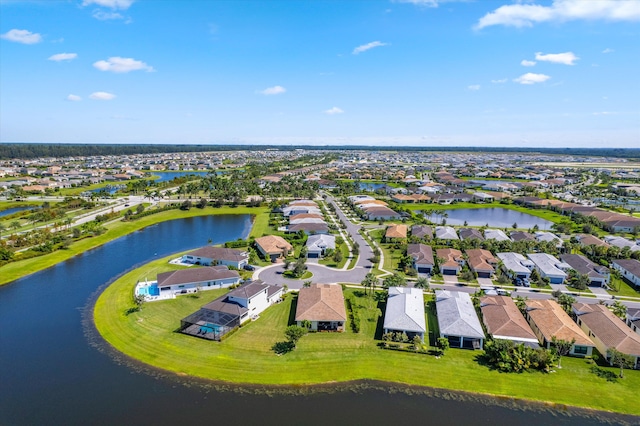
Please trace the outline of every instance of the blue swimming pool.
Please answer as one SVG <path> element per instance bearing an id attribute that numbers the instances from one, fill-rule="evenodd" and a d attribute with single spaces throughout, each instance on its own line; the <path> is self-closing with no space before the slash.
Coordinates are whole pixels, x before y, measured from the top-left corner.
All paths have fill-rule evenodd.
<path id="1" fill-rule="evenodd" d="M 138 293 L 139 295 L 152 296 L 158 296 L 160 295 L 160 291 L 156 284 L 151 284 L 153 285 L 145 286 L 138 288 Z"/>
<path id="2" fill-rule="evenodd" d="M 210 323 L 206 323 L 205 325 L 200 327 L 200 332 L 203 333 L 220 333 L 222 329 L 223 328 L 219 325 Z"/>

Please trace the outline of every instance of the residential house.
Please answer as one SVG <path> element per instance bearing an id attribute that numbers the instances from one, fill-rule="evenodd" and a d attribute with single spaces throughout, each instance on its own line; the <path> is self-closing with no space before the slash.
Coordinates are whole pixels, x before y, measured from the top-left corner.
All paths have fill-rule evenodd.
<path id="1" fill-rule="evenodd" d="M 407 244 L 407 255 L 411 257 L 413 262 L 412 267 L 419 273 L 433 274 L 434 262 L 432 247 L 424 244 Z"/>
<path id="2" fill-rule="evenodd" d="M 248 264 L 248 253 L 245 251 L 219 247 L 206 246 L 187 253 L 183 255 L 181 261 L 184 263 L 189 263 L 208 266 L 213 265 L 224 265 L 236 268 L 241 269 Z"/>
<path id="3" fill-rule="evenodd" d="M 611 267 L 619 271 L 623 277 L 635 286 L 640 288 L 640 261 L 633 259 L 619 259 L 611 261 Z"/>
<path id="4" fill-rule="evenodd" d="M 169 292 L 175 294 L 184 294 L 197 291 L 198 289 L 205 290 L 226 287 L 240 283 L 240 277 L 237 271 L 230 270 L 224 265 L 217 266 L 185 269 L 166 272 L 157 275 L 157 286 L 161 295 L 164 292 Z"/>
<path id="5" fill-rule="evenodd" d="M 311 324 L 311 330 L 318 331 L 344 331 L 344 326 L 347 319 L 343 293 L 341 285 L 333 284 L 315 284 L 301 288 L 298 295 L 295 318 L 296 323 L 301 327 L 303 322 L 308 320 Z"/>
<path id="6" fill-rule="evenodd" d="M 640 334 L 640 308 L 627 308 L 626 323 L 632 330 L 638 334 Z"/>
<path id="7" fill-rule="evenodd" d="M 433 238 L 433 231 L 431 227 L 427 225 L 413 225 L 411 228 L 411 236 L 414 237 L 422 239 L 427 239 L 429 240 Z"/>
<path id="8" fill-rule="evenodd" d="M 480 299 L 481 310 L 484 324 L 489 335 L 496 339 L 510 340 L 517 344 L 523 344 L 535 349 L 539 348 L 538 339 L 511 297 L 495 295 L 496 296 L 485 296 Z"/>
<path id="9" fill-rule="evenodd" d="M 584 256 L 576 254 L 565 254 L 560 256 L 560 259 L 571 267 L 575 271 L 579 274 L 586 275 L 589 279 L 589 285 L 593 286 L 606 287 L 609 282 L 610 276 L 609 269 L 601 265 L 596 264 Z"/>
<path id="10" fill-rule="evenodd" d="M 498 260 L 494 257 L 490 251 L 482 249 L 470 249 L 466 251 L 467 257 L 467 261 L 471 270 L 476 273 L 478 278 L 489 278 L 493 275 L 498 264 Z"/>
<path id="11" fill-rule="evenodd" d="M 384 333 L 397 332 L 402 333 L 406 333 L 410 340 L 417 335 L 424 341 L 424 336 L 426 332 L 425 309 L 423 292 L 421 289 L 409 287 L 389 287 L 383 327 Z"/>
<path id="12" fill-rule="evenodd" d="M 293 224 L 287 225 L 285 232 L 288 233 L 297 233 L 301 231 L 308 235 L 317 234 L 329 234 L 329 229 L 327 224 L 323 222 L 321 223 L 312 223 L 302 222 L 304 223 Z"/>
<path id="13" fill-rule="evenodd" d="M 611 246 L 602 240 L 590 234 L 581 234 L 576 236 L 581 246 L 586 247 L 591 245 L 598 246 L 602 246 L 607 248 Z"/>
<path id="14" fill-rule="evenodd" d="M 260 237 L 255 239 L 256 247 L 261 254 L 269 259 L 273 262 L 280 258 L 287 257 L 290 251 L 293 250 L 293 246 L 281 237 L 270 235 L 268 236 Z"/>
<path id="15" fill-rule="evenodd" d="M 494 201 L 494 197 L 491 195 L 487 193 L 479 192 L 477 192 L 472 194 L 473 198 L 473 200 L 481 202 L 490 202 Z"/>
<path id="16" fill-rule="evenodd" d="M 603 238 L 605 242 L 612 246 L 615 246 L 621 249 L 626 248 L 624 247 L 629 247 L 630 251 L 632 252 L 640 250 L 640 245 L 635 242 L 625 238 L 618 236 L 607 236 Z"/>
<path id="17" fill-rule="evenodd" d="M 261 281 L 254 281 L 243 285 L 205 305 L 198 311 L 181 320 L 180 332 L 186 334 L 211 340 L 220 340 L 226 334 L 238 327 L 243 323 L 251 319 L 256 319 L 266 309 L 281 299 L 284 288 L 266 284 Z"/>
<path id="18" fill-rule="evenodd" d="M 510 231 L 510 236 L 511 240 L 515 242 L 520 241 L 535 241 L 535 239 L 534 235 L 527 232 L 521 231 L 512 231 L 511 233 Z"/>
<path id="19" fill-rule="evenodd" d="M 366 209 L 365 213 L 367 220 L 396 220 L 401 219 L 401 215 L 388 207 L 383 207 L 380 206 L 376 207 L 371 207 Z"/>
<path id="20" fill-rule="evenodd" d="M 437 290 L 435 295 L 438 323 L 441 336 L 447 338 L 451 347 L 457 348 L 474 349 L 482 349 L 485 337 L 484 332 L 476 313 L 475 308 L 468 293 L 442 290 Z"/>
<path id="21" fill-rule="evenodd" d="M 562 308 L 557 302 L 547 299 L 530 299 L 526 301 L 527 309 L 525 316 L 538 339 L 541 345 L 545 348 L 550 349 L 552 344 L 553 338 L 570 342 L 576 339 L 570 350 L 570 355 L 581 356 L 591 356 L 595 345 L 580 328 Z"/>
<path id="22" fill-rule="evenodd" d="M 539 242 L 549 242 L 554 244 L 557 248 L 561 248 L 563 245 L 563 241 L 556 235 L 550 232 L 544 231 L 539 231 L 535 233 L 535 239 Z"/>
<path id="23" fill-rule="evenodd" d="M 384 237 L 384 240 L 387 242 L 395 241 L 405 239 L 407 238 L 407 229 L 408 231 L 407 225 L 401 224 L 394 224 L 387 227 Z"/>
<path id="24" fill-rule="evenodd" d="M 506 241 L 510 241 L 510 239 L 502 230 L 496 229 L 486 229 L 484 232 L 484 238 L 487 240 Z"/>
<path id="25" fill-rule="evenodd" d="M 563 284 L 567 276 L 566 270 L 571 269 L 569 265 L 546 253 L 533 253 L 528 255 L 529 259 L 534 262 L 536 269 L 542 278 L 548 278 L 551 284 Z"/>
<path id="26" fill-rule="evenodd" d="M 449 226 L 436 226 L 436 229 L 435 234 L 437 239 L 448 240 L 457 240 L 459 239 L 457 234 L 454 228 Z"/>
<path id="27" fill-rule="evenodd" d="M 573 311 L 576 316 L 576 322 L 580 327 L 592 340 L 600 353 L 610 360 L 610 350 L 614 349 L 631 357 L 634 368 L 640 368 L 640 335 L 635 333 L 619 318 L 612 313 L 606 306 L 599 304 L 574 303 L 572 306 Z"/>
<path id="28" fill-rule="evenodd" d="M 307 240 L 306 244 L 307 250 L 307 258 L 318 258 L 322 257 L 326 254 L 327 250 L 336 250 L 335 236 L 328 234 L 319 234 L 317 235 L 310 235 Z"/>
<path id="29" fill-rule="evenodd" d="M 529 279 L 532 271 L 535 265 L 532 261 L 526 258 L 519 253 L 511 252 L 506 252 L 504 253 L 497 253 L 498 258 L 502 261 L 502 267 L 504 271 L 510 278 L 515 279 L 519 278 L 522 279 Z"/>
<path id="30" fill-rule="evenodd" d="M 459 235 L 461 240 L 473 240 L 484 241 L 484 238 L 482 234 L 478 229 L 472 228 L 463 228 L 459 229 Z"/>
<path id="31" fill-rule="evenodd" d="M 465 263 L 465 261 L 461 251 L 456 249 L 448 248 L 443 249 L 436 249 L 436 255 L 439 260 L 439 265 L 441 275 L 458 275 L 462 269 Z"/>

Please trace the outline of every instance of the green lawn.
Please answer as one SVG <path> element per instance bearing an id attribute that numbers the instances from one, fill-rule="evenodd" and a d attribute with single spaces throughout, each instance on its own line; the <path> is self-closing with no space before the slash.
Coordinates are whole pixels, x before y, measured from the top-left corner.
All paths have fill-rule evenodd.
<path id="1" fill-rule="evenodd" d="M 569 220 L 568 216 L 563 216 L 555 212 L 545 209 L 532 209 L 513 204 L 502 204 L 498 202 L 486 203 L 457 202 L 449 205 L 442 205 L 434 203 L 403 204 L 403 207 L 412 210 L 445 210 L 468 209 L 491 208 L 502 208 L 517 211 L 528 214 L 556 223 Z"/>
<path id="2" fill-rule="evenodd" d="M 251 214 L 257 217 L 267 214 L 268 208 L 264 207 L 254 208 L 240 206 L 238 207 L 224 207 L 218 208 L 208 207 L 204 209 L 193 208 L 188 211 L 178 210 L 171 210 L 147 216 L 133 222 L 124 222 L 118 221 L 106 226 L 107 232 L 99 236 L 82 239 L 71 244 L 68 249 L 59 250 L 49 254 L 25 260 L 13 262 L 0 267 L 0 285 L 6 284 L 19 278 L 47 268 L 74 256 L 145 227 L 164 221 L 188 217 L 225 214 Z"/>
<path id="3" fill-rule="evenodd" d="M 346 243 L 342 243 L 337 248 L 342 254 L 342 259 L 340 262 L 336 263 L 330 255 L 328 258 L 323 258 L 319 259 L 318 263 L 326 266 L 339 269 L 343 267 L 347 261 L 350 254 Z"/>
<path id="4" fill-rule="evenodd" d="M 608 290 L 609 294 L 617 296 L 623 296 L 640 297 L 640 292 L 633 286 L 623 279 L 621 279 L 611 276 L 611 281 L 614 287 L 619 289 L 618 291 Z"/>
<path id="5" fill-rule="evenodd" d="M 132 291 L 137 280 L 149 274 L 149 268 L 161 268 L 166 259 L 159 259 L 140 269 L 129 272 L 108 287 L 98 300 L 94 312 L 96 328 L 113 347 L 138 360 L 169 371 L 209 379 L 240 383 L 297 385 L 370 379 L 520 398 L 640 415 L 640 404 L 634 404 L 640 384 L 640 371 L 627 371 L 625 379 L 610 383 L 590 372 L 591 365 L 584 359 L 563 358 L 563 368 L 552 374 L 537 373 L 507 374 L 491 370 L 477 362 L 478 351 L 452 349 L 439 359 L 430 355 L 379 349 L 374 336 L 379 335 L 382 308 L 366 298 L 357 297 L 361 318 L 361 333 L 353 333 L 348 323 L 344 333 L 314 333 L 303 337 L 294 352 L 278 357 L 270 349 L 274 342 L 281 341 L 292 312 L 292 296 L 263 312 L 258 320 L 247 325 L 221 343 L 213 342 L 176 333 L 180 320 L 226 290 L 201 291 L 199 298 L 185 296 L 172 300 L 147 303 L 141 311 L 127 316 L 124 312 L 132 306 Z M 432 329 L 436 323 L 433 313 L 428 314 L 428 323 Z"/>

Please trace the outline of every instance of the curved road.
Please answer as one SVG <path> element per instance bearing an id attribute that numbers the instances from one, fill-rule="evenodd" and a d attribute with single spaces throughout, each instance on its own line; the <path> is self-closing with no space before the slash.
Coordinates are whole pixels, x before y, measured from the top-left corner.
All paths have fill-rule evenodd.
<path id="1" fill-rule="evenodd" d="M 307 263 L 307 268 L 313 275 L 309 280 L 315 283 L 348 283 L 359 284 L 363 281 L 365 276 L 371 269 L 372 265 L 369 259 L 374 256 L 372 249 L 359 233 L 359 226 L 352 223 L 347 218 L 331 196 L 327 195 L 326 202 L 332 204 L 340 221 L 346 224 L 346 230 L 350 236 L 359 246 L 359 257 L 355 267 L 350 270 L 342 270 L 330 268 L 322 265 L 311 263 Z M 285 270 L 283 264 L 276 264 L 260 269 L 254 273 L 254 279 L 259 279 L 269 284 L 282 285 L 286 284 L 291 289 L 301 289 L 305 280 L 297 280 L 285 278 L 281 275 Z"/>

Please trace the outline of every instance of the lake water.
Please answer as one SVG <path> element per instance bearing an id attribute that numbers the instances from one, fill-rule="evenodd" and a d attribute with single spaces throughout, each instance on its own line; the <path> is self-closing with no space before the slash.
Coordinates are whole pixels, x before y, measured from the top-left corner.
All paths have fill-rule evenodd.
<path id="1" fill-rule="evenodd" d="M 0 217 L 8 216 L 15 213 L 26 210 L 30 210 L 38 207 L 32 206 L 25 206 L 23 207 L 16 207 L 0 211 Z"/>
<path id="2" fill-rule="evenodd" d="M 309 395 L 298 386 L 285 395 L 260 388 L 217 387 L 191 378 L 179 377 L 143 366 L 121 355 L 115 355 L 92 329 L 89 321 L 92 305 L 101 287 L 126 270 L 161 256 L 205 245 L 210 237 L 215 243 L 247 237 L 252 220 L 247 215 L 199 217 L 177 220 L 158 224 L 111 242 L 60 264 L 0 288 L 0 425 L 133 425 L 142 424 L 165 425 L 209 423 L 236 425 L 263 425 L 392 424 L 412 422 L 446 425 L 470 424 L 477 425 L 513 424 L 522 425 L 598 425 L 604 422 L 634 421 L 629 417 L 580 411 L 540 409 L 521 402 L 479 397 L 461 397 L 456 393 L 400 388 L 400 392 L 388 392 L 399 387 L 384 384 L 362 387 L 326 386 Z"/>
<path id="3" fill-rule="evenodd" d="M 153 173 L 160 178 L 153 181 L 158 183 L 166 181 L 170 181 L 177 177 L 187 176 L 188 175 L 205 176 L 210 172 L 202 171 L 187 171 L 181 172 L 183 171 L 177 172 L 157 172 Z"/>
<path id="4" fill-rule="evenodd" d="M 447 213 L 446 223 L 450 225 L 463 225 L 466 220 L 468 226 L 482 226 L 487 224 L 491 227 L 504 228 L 511 228 L 515 222 L 519 228 L 533 228 L 536 224 L 542 230 L 550 229 L 552 222 L 537 217 L 529 214 L 513 210 L 500 208 L 479 208 L 477 209 L 455 209 L 442 211 Z M 440 223 L 442 221 L 442 217 L 433 215 L 430 220 Z"/>
<path id="5" fill-rule="evenodd" d="M 119 189 L 126 188 L 126 185 L 116 185 L 114 186 L 110 185 L 105 187 L 89 190 L 86 192 L 97 193 L 106 193 L 112 195 L 116 193 Z"/>
<path id="6" fill-rule="evenodd" d="M 384 189 L 386 186 L 386 184 L 382 183 L 361 182 L 360 182 L 359 185 L 359 189 L 362 191 L 375 191 L 379 189 Z"/>

